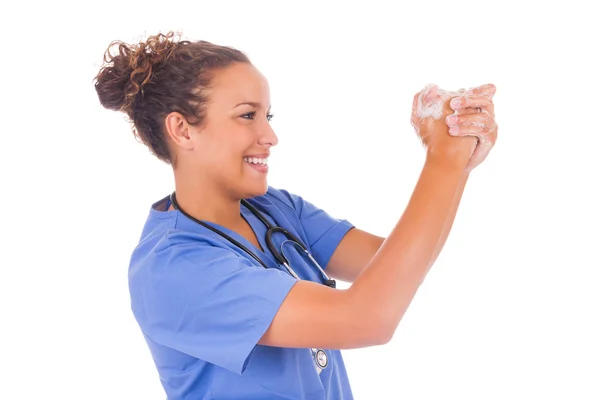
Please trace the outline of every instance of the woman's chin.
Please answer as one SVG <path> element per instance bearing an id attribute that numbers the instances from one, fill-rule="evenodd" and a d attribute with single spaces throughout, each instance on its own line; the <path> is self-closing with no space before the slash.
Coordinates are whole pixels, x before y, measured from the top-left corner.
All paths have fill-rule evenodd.
<path id="1" fill-rule="evenodd" d="M 246 195 L 245 198 L 257 197 L 263 195 L 267 192 L 268 188 L 268 184 L 266 180 L 266 179 L 261 182 L 256 182 L 251 185 L 247 186 L 244 191 Z"/>

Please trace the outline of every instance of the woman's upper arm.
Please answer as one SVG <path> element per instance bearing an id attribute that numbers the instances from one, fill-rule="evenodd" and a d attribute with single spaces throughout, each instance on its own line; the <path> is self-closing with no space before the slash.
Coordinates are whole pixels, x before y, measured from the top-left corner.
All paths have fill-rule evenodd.
<path id="1" fill-rule="evenodd" d="M 272 193 L 279 201 L 283 202 L 293 215 L 289 217 L 299 220 L 300 226 L 299 228 L 304 234 L 305 245 L 308 246 L 316 261 L 323 267 L 328 265 L 333 253 L 343 238 L 354 226 L 347 220 L 335 218 L 322 209 L 298 195 L 290 193 L 285 190 L 273 190 Z"/>
<path id="2" fill-rule="evenodd" d="M 150 338 L 158 343 L 238 373 L 242 373 L 254 348 L 258 343 L 282 347 L 308 347 L 341 348 L 363 347 L 378 342 L 379 326 L 373 315 L 357 308 L 348 291 L 334 289 L 310 281 L 298 281 L 283 271 L 272 268 L 266 269 L 227 249 L 193 243 L 177 245 L 140 259 L 139 265 L 134 264 L 130 278 L 130 289 L 133 312 L 143 332 Z"/>
<path id="3" fill-rule="evenodd" d="M 296 280 L 282 271 L 256 265 L 228 249 L 192 242 L 173 245 L 139 259 L 139 264 L 134 264 L 130 277 L 130 287 L 132 310 L 143 332 L 155 342 L 238 373 L 243 372 L 253 348 L 269 326 L 274 316 Z"/>
<path id="4" fill-rule="evenodd" d="M 275 316 L 268 329 L 260 340 L 259 344 L 282 347 L 316 347 L 330 349 L 347 349 L 365 347 L 385 343 L 389 338 L 389 332 L 385 323 L 385 317 L 377 315 L 377 310 L 367 310 L 362 303 L 351 297 L 351 292 L 347 290 L 334 289 L 321 284 L 310 281 L 301 280 L 296 283 L 289 292 Z"/>
<path id="5" fill-rule="evenodd" d="M 354 227 L 349 221 L 336 218 L 300 196 L 283 190 L 279 190 L 295 210 L 308 240 L 307 244 L 311 249 L 316 260 L 326 268 L 326 272 L 333 278 L 349 282 L 353 282 L 379 249 L 385 239 Z"/>
<path id="6" fill-rule="evenodd" d="M 327 266 L 327 271 L 330 276 L 335 279 L 339 279 L 348 282 L 353 282 L 356 278 L 371 260 L 379 249 L 385 239 L 354 227 L 347 233 L 336 248 Z"/>

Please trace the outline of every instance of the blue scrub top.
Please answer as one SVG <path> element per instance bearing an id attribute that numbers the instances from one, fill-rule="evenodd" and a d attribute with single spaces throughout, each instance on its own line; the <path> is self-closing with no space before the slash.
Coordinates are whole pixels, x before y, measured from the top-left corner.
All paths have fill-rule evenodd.
<path id="1" fill-rule="evenodd" d="M 296 281 L 278 264 L 265 243 L 266 226 L 245 207 L 241 206 L 242 215 L 252 227 L 265 253 L 238 234 L 214 223 L 209 223 L 237 240 L 261 258 L 269 268 L 265 269 L 249 255 L 219 235 L 189 219 L 177 211 L 165 211 L 167 197 L 152 205 L 139 242 L 132 254 L 129 270 L 129 285 L 132 310 L 151 352 L 166 394 L 170 400 L 199 399 L 261 399 L 333 399 L 337 400 L 353 398 L 340 350 L 327 350 L 330 365 L 318 374 L 310 349 L 266 347 L 256 344 L 267 329 L 287 294 Z M 269 186 L 266 195 L 248 199 L 271 223 L 284 227 L 299 238 L 324 270 L 340 241 L 353 225 L 345 220 L 337 220 L 301 197 Z M 303 279 L 321 282 L 319 272 L 296 252 L 290 263 L 295 272 Z M 277 232 L 272 238 L 278 247 L 285 238 Z"/>

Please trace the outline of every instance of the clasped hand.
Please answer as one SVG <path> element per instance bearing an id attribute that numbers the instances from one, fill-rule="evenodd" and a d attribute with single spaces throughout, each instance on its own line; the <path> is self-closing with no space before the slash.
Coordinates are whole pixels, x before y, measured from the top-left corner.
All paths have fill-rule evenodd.
<path id="1" fill-rule="evenodd" d="M 430 154 L 455 160 L 468 159 L 465 170 L 469 172 L 484 161 L 496 142 L 498 127 L 495 120 L 494 107 L 492 99 L 496 91 L 496 87 L 492 83 L 467 90 L 463 89 L 453 92 L 442 90 L 435 85 L 429 85 L 414 96 L 411 122 L 423 145 Z"/>

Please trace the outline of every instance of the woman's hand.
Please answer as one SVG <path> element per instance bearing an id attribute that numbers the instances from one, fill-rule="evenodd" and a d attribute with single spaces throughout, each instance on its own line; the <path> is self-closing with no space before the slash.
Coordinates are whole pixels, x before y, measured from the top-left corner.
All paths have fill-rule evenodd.
<path id="1" fill-rule="evenodd" d="M 477 144 L 477 138 L 467 134 L 462 137 L 454 137 L 449 134 L 449 129 L 445 119 L 456 112 L 450 106 L 450 101 L 454 98 L 461 96 L 465 91 L 450 92 L 440 89 L 435 85 L 429 85 L 414 96 L 411 123 L 427 152 L 428 156 L 457 164 L 463 167 L 467 164 Z M 465 107 L 460 107 L 463 113 L 466 113 Z"/>
<path id="2" fill-rule="evenodd" d="M 494 109 L 492 98 L 496 90 L 495 85 L 488 84 L 467 90 L 463 89 L 453 92 L 441 90 L 435 85 L 429 85 L 414 96 L 411 123 L 429 155 L 446 158 L 461 163 L 468 159 L 465 169 L 468 173 L 482 162 L 487 156 L 495 143 L 497 135 L 497 125 L 495 121 Z M 460 141 L 452 140 L 453 136 Z"/>
<path id="3" fill-rule="evenodd" d="M 469 172 L 484 161 L 496 142 L 497 136 L 498 126 L 495 120 L 494 105 L 492 99 L 496 91 L 496 87 L 492 84 L 488 84 L 460 92 L 462 92 L 459 97 L 453 98 L 450 102 L 450 107 L 456 112 L 446 117 L 446 122 L 450 129 L 449 130 L 450 135 L 461 137 L 465 137 L 469 136 L 478 138 L 478 142 L 476 147 L 468 162 L 466 169 Z"/>

